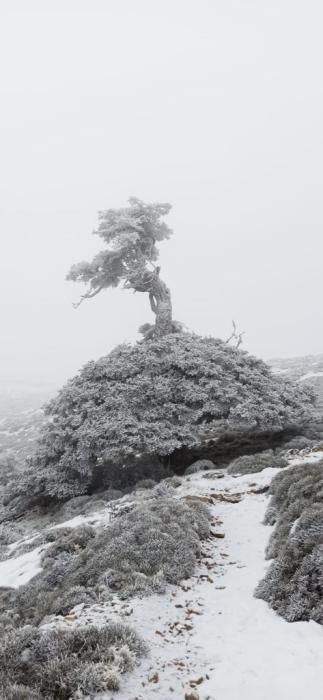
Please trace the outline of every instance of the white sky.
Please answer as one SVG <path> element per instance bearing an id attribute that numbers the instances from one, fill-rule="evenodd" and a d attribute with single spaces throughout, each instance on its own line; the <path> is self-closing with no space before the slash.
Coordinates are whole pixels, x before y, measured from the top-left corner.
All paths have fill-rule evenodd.
<path id="1" fill-rule="evenodd" d="M 264 357 L 322 352 L 323 94 L 323 4 L 316 0 L 0 0 L 0 187 L 0 318 L 1 324 L 0 377 L 62 381 L 86 362 L 107 352 L 118 342 L 135 339 L 138 326 L 152 317 L 146 297 L 110 289 L 74 311 L 72 303 L 84 289 L 63 280 L 71 264 L 92 256 L 101 242 L 91 235 L 98 209 L 122 206 L 131 195 L 150 201 L 170 201 L 174 207 L 169 221 L 175 230 L 174 238 L 162 245 L 162 273 L 172 290 L 175 317 L 197 332 L 223 337 L 229 335 L 232 317 L 246 333 L 245 348 Z"/>

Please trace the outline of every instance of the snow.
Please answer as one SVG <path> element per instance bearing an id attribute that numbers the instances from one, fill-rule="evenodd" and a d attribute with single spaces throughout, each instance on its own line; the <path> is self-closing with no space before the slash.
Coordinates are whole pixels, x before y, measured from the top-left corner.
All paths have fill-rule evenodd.
<path id="1" fill-rule="evenodd" d="M 41 556 L 48 545 L 42 545 L 31 551 L 14 558 L 10 558 L 4 561 L 0 562 L 0 587 L 18 588 L 27 583 L 38 573 L 43 569 L 40 565 Z"/>
<path id="2" fill-rule="evenodd" d="M 304 375 L 298 380 L 299 382 L 304 381 L 311 378 L 322 377 L 323 377 L 323 371 L 317 372 L 310 371 Z"/>
<path id="3" fill-rule="evenodd" d="M 28 538 L 24 538 L 13 543 L 9 545 L 8 545 L 7 549 L 8 549 L 10 553 L 18 548 L 23 545 L 28 545 L 37 538 L 37 534 L 33 536 Z"/>
<path id="4" fill-rule="evenodd" d="M 111 514 L 111 509 L 107 508 L 101 511 L 95 512 L 90 514 L 86 516 L 82 515 L 78 515 L 71 519 L 55 525 L 48 529 L 52 530 L 55 529 L 59 529 L 67 527 L 78 527 L 85 524 L 92 525 L 96 525 L 110 522 Z"/>

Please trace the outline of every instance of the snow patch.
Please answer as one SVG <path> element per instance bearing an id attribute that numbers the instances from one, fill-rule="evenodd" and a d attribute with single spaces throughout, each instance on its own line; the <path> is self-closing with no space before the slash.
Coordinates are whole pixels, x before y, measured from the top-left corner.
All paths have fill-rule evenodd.
<path id="1" fill-rule="evenodd" d="M 323 377 L 323 371 L 317 372 L 310 371 L 308 372 L 298 379 L 298 382 L 301 382 L 311 378 L 322 377 Z"/>
<path id="2" fill-rule="evenodd" d="M 15 558 L 11 558 L 0 563 L 0 587 L 18 588 L 27 583 L 37 574 L 42 570 L 41 564 L 40 563 L 42 554 L 49 545 L 42 545 L 29 552 L 23 554 Z"/>

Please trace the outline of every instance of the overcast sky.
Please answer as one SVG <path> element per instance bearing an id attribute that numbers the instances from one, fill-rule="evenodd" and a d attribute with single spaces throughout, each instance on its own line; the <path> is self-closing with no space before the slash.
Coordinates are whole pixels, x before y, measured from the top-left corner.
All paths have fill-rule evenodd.
<path id="1" fill-rule="evenodd" d="M 71 305 L 84 289 L 64 279 L 71 264 L 90 257 L 100 246 L 100 239 L 91 235 L 98 209 L 123 206 L 130 195 L 149 201 L 169 201 L 174 206 L 169 221 L 176 234 L 162 245 L 162 274 L 172 289 L 174 316 L 196 332 L 223 337 L 229 335 L 232 317 L 246 333 L 244 348 L 265 358 L 322 352 L 323 182 L 323 6 L 321 0 L 65 0 L 0 0 L 0 64 L 1 68 L 0 147 L 1 192 L 0 201 L 0 312 L 1 318 L 0 377 L 63 381 L 88 360 L 106 353 L 117 343 L 135 340 L 139 324 L 152 320 L 147 298 L 120 290 L 108 290 L 75 311 Z"/>

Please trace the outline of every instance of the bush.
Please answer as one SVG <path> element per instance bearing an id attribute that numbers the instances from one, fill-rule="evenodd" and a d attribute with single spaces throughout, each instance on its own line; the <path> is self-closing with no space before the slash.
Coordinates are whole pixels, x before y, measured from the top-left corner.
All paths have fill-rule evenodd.
<path id="1" fill-rule="evenodd" d="M 139 481 L 138 481 L 135 487 L 136 491 L 138 489 L 150 489 L 154 488 L 157 484 L 157 482 L 155 480 L 151 479 L 144 479 Z"/>
<path id="2" fill-rule="evenodd" d="M 242 456 L 234 460 L 229 466 L 227 470 L 229 474 L 250 474 L 259 472 L 269 467 L 276 468 L 285 468 L 288 464 L 287 460 L 283 457 L 274 455 L 272 451 L 270 450 L 265 452 L 253 455 L 248 455 Z"/>
<path id="3" fill-rule="evenodd" d="M 265 522 L 277 522 L 267 549 L 267 556 L 274 559 L 263 580 L 259 583 L 255 594 L 269 603 L 275 610 L 289 621 L 313 619 L 323 625 L 323 606 L 322 601 L 323 579 L 323 462 L 317 464 L 299 465 L 275 477 L 270 490 L 272 497 Z"/>
<path id="4" fill-rule="evenodd" d="M 64 500 L 108 487 L 123 488 L 143 478 L 159 479 L 157 472 L 161 462 L 179 450 L 199 447 L 210 439 L 216 440 L 228 433 L 274 433 L 304 424 L 313 398 L 310 390 L 275 377 L 263 362 L 219 340 L 182 333 L 171 333 L 160 338 L 145 340 L 133 346 L 119 346 L 108 356 L 87 364 L 59 393 L 47 407 L 48 423 L 44 426 L 41 439 L 30 466 L 12 486 L 8 499 L 16 499 L 15 508 L 24 509 L 28 503 Z"/>
<path id="5" fill-rule="evenodd" d="M 201 459 L 196 461 L 188 467 L 185 471 L 185 475 L 188 475 L 200 472 L 201 471 L 213 470 L 217 467 L 216 466 L 211 460 L 205 459 Z"/>
<path id="6" fill-rule="evenodd" d="M 209 516 L 204 504 L 188 504 L 167 496 L 151 498 L 134 505 L 130 511 L 120 515 L 105 529 L 96 530 L 87 526 L 55 531 L 55 542 L 45 550 L 42 560 L 43 571 L 17 590 L 4 592 L 0 605 L 3 623 L 19 626 L 28 622 L 39 624 L 47 614 L 67 614 L 77 603 L 106 599 L 117 591 L 121 599 L 136 594 L 142 595 L 157 591 L 163 591 L 167 582 L 174 584 L 192 575 L 200 552 L 201 541 L 209 536 Z"/>
<path id="7" fill-rule="evenodd" d="M 296 451 L 301 450 L 306 448 L 310 448 L 315 444 L 315 440 L 309 438 L 301 435 L 300 436 L 296 436 L 290 439 L 289 441 L 285 442 L 282 449 L 285 451 L 288 450 L 294 450 Z"/>
<path id="8" fill-rule="evenodd" d="M 13 543 L 19 539 L 19 537 L 23 537 L 25 533 L 25 529 L 21 526 L 20 526 L 15 523 L 10 522 L 8 523 L 0 523 L 0 545 L 8 545 Z"/>
<path id="9" fill-rule="evenodd" d="M 119 689 L 120 675 L 134 668 L 136 661 L 147 652 L 145 645 L 131 628 L 120 624 L 110 623 L 100 628 L 91 626 L 69 631 L 53 630 L 43 631 L 30 626 L 8 632 L 2 640 L 0 651 L 0 681 L 1 697 L 13 700 L 38 700 L 42 698 L 49 700 L 66 700 L 89 697 L 93 698 L 98 692 Z"/>
<path id="10" fill-rule="evenodd" d="M 256 589 L 256 595 L 265 600 L 280 614 L 289 621 L 307 620 L 312 619 L 323 624 L 323 603 L 322 599 L 323 581 L 323 507 L 318 504 L 305 509 L 298 521 L 293 532 L 286 536 L 280 544 L 278 559 L 273 562 L 266 575 Z"/>

